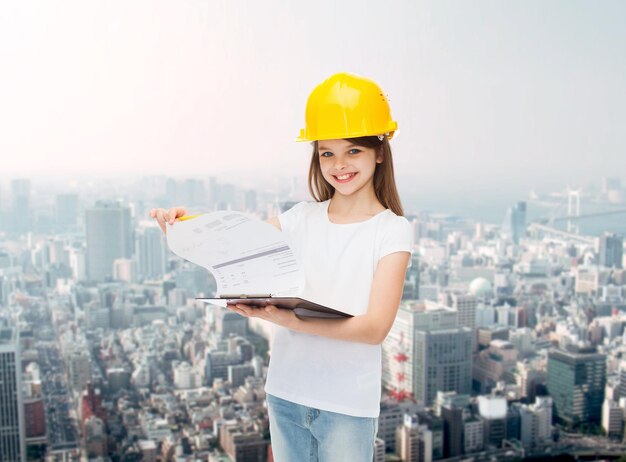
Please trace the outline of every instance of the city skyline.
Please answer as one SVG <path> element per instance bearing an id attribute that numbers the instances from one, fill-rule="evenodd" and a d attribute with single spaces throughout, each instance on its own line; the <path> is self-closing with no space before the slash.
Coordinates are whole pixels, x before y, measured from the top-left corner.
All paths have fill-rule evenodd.
<path id="1" fill-rule="evenodd" d="M 264 389 L 274 330 L 266 323 L 199 301 L 196 297 L 215 296 L 220 286 L 205 268 L 175 256 L 156 222 L 145 218 L 152 205 L 168 197 L 208 211 L 236 209 L 263 219 L 291 208 L 301 184 L 290 182 L 276 189 L 256 190 L 212 178 L 143 177 L 111 187 L 104 179 L 76 184 L 74 193 L 43 186 L 35 179 L 17 178 L 2 186 L 0 225 L 0 326 L 17 326 L 21 364 L 24 421 L 20 443 L 26 445 L 29 460 L 38 454 L 55 461 L 101 456 L 106 460 L 154 460 L 175 453 L 186 462 L 199 459 L 208 462 L 273 460 Z M 515 460 L 521 456 L 601 451 L 605 454 L 622 453 L 626 402 L 626 263 L 623 234 L 588 235 L 583 225 L 533 222 L 529 205 L 551 200 L 548 193 L 534 200 L 509 202 L 501 227 L 436 212 L 407 213 L 413 236 L 413 254 L 393 326 L 381 344 L 382 392 L 375 462 L 383 462 L 388 454 L 412 461 L 416 449 L 425 461 L 465 455 L 480 460 Z M 608 205 L 626 191 L 619 178 L 605 178 L 587 201 Z M 568 374 L 570 357 L 584 350 L 587 373 Z M 0 375 L 15 376 L 18 368 L 0 360 Z M 593 385 L 592 401 L 575 398 Z"/>
<path id="2" fill-rule="evenodd" d="M 243 195 L 247 191 L 263 197 L 267 200 L 281 197 L 290 201 L 312 200 L 305 179 L 293 176 L 259 184 L 237 178 L 207 176 L 128 175 L 116 177 L 81 176 L 36 178 L 0 178 L 0 210 L 17 213 L 12 219 L 7 215 L 4 220 L 23 220 L 14 202 L 13 184 L 28 181 L 32 202 L 41 214 L 53 214 L 55 194 L 76 194 L 82 208 L 91 206 L 101 199 L 126 202 L 134 196 L 154 207 L 186 206 L 191 214 L 210 211 L 212 188 L 221 185 L 230 190 L 229 194 Z M 452 220 L 457 219 L 473 221 L 496 226 L 510 226 L 510 208 L 521 202 L 526 204 L 529 223 L 560 218 L 563 227 L 563 217 L 568 215 L 568 190 L 577 191 L 566 184 L 557 185 L 555 190 L 533 190 L 508 193 L 497 189 L 490 191 L 481 190 L 463 193 L 452 188 L 422 193 L 409 183 L 398 182 L 398 188 L 406 216 L 424 213 L 446 216 Z M 626 212 L 626 185 L 619 176 L 597 178 L 579 190 L 581 195 L 579 224 L 582 234 L 599 236 L 606 231 L 626 235 L 626 221 L 622 220 Z M 195 184 L 195 192 L 176 196 L 168 186 L 178 185 L 184 190 Z M 242 199 L 231 205 L 237 210 L 244 211 L 245 203 Z M 147 214 L 137 219 L 152 220 Z"/>

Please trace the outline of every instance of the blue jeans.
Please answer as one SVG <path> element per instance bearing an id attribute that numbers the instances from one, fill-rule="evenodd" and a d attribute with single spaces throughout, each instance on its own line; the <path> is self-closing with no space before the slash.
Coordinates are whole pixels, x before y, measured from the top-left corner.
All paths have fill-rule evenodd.
<path id="1" fill-rule="evenodd" d="M 369 462 L 373 461 L 374 443 L 378 428 L 378 418 L 357 417 L 308 407 L 267 394 L 266 397 L 268 408 L 271 441 L 274 460 L 280 462 Z"/>

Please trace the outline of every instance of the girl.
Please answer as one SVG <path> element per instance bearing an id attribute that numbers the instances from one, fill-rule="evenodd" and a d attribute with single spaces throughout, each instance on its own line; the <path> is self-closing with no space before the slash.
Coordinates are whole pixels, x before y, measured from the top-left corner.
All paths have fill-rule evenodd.
<path id="1" fill-rule="evenodd" d="M 301 297 L 355 315 L 345 319 L 298 318 L 292 311 L 270 306 L 261 309 L 239 304 L 228 308 L 246 317 L 259 317 L 275 324 L 271 355 L 265 388 L 267 399 L 273 455 L 276 462 L 329 461 L 371 462 L 378 425 L 381 391 L 381 344 L 392 327 L 401 298 L 406 271 L 412 251 L 412 229 L 403 214 L 395 183 L 389 142 L 398 126 L 391 118 L 388 101 L 379 86 L 371 80 L 342 72 L 332 76 L 316 87 L 309 97 L 306 110 L 306 125 L 297 140 L 312 142 L 313 150 L 309 173 L 309 189 L 315 201 L 303 201 L 268 222 L 281 229 L 305 269 L 305 288 Z M 187 212 L 181 207 L 168 210 L 154 209 L 150 212 L 165 232 L 165 221 L 172 223 Z"/>

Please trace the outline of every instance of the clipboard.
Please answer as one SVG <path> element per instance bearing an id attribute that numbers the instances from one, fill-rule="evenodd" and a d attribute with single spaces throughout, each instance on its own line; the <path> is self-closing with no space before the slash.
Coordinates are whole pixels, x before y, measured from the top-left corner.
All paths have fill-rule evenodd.
<path id="1" fill-rule="evenodd" d="M 297 316 L 304 317 L 331 318 L 344 318 L 353 317 L 353 315 L 343 312 L 297 297 L 277 297 L 270 294 L 238 294 L 226 295 L 226 294 L 219 297 L 209 298 L 196 298 L 196 300 L 221 302 L 225 301 L 227 305 L 233 305 L 239 303 L 257 307 L 263 307 L 269 304 L 274 305 L 280 308 L 293 310 Z"/>

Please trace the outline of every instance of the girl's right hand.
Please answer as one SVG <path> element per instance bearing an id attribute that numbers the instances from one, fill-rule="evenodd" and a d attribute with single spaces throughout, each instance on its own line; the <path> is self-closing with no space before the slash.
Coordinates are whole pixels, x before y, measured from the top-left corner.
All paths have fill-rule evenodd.
<path id="1" fill-rule="evenodd" d="M 156 219 L 160 227 L 165 234 L 166 232 L 165 223 L 173 224 L 177 218 L 181 217 L 186 215 L 187 211 L 184 207 L 173 207 L 169 209 L 157 208 L 151 209 L 149 213 L 151 217 Z"/>

